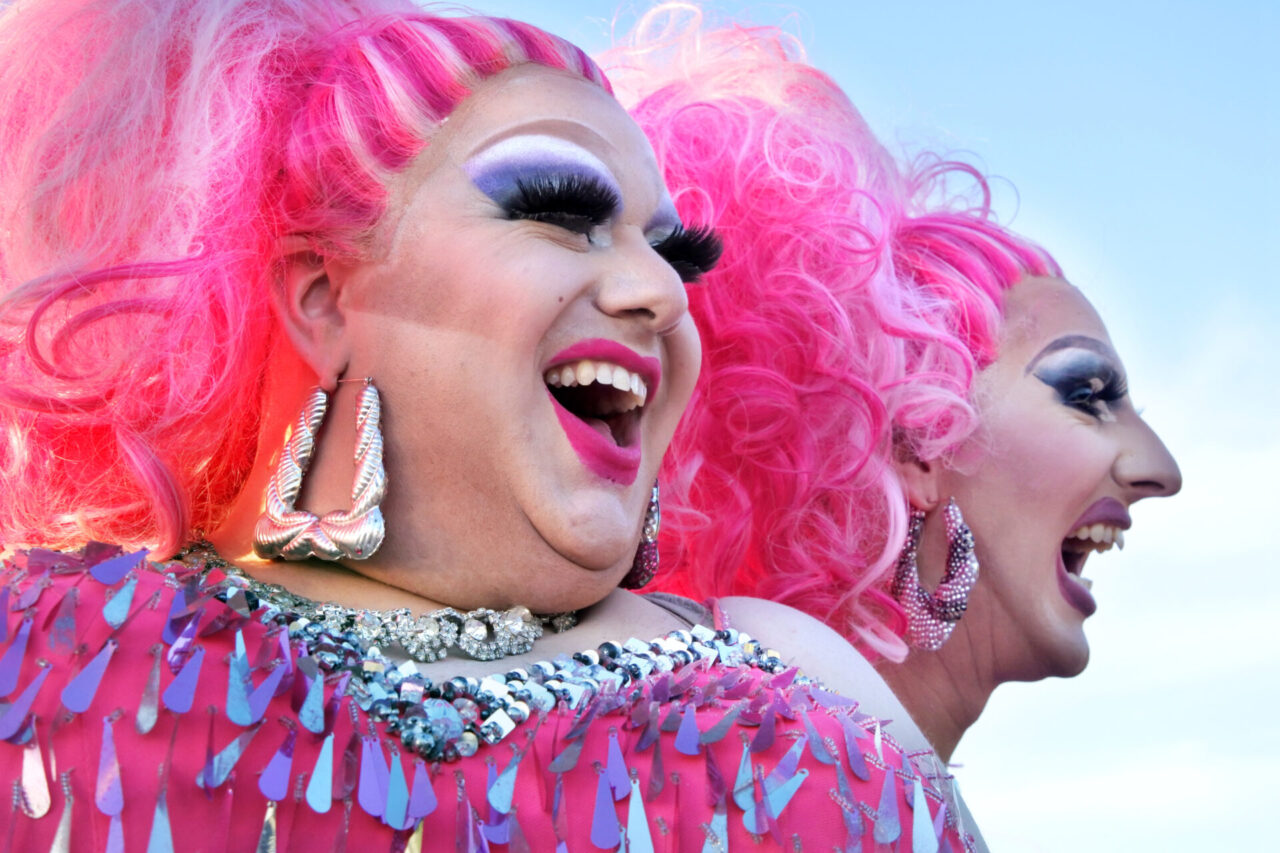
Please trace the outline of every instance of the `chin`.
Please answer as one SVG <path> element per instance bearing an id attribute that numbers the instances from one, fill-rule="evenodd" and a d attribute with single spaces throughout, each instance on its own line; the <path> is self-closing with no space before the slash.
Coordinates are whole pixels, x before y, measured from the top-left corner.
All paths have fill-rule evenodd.
<path id="1" fill-rule="evenodd" d="M 1082 673 L 1089 663 L 1090 649 L 1082 629 L 1077 629 L 1073 636 L 1057 638 L 1050 648 L 1042 650 L 1041 663 L 1042 674 L 1032 681 L 1050 677 L 1071 678 Z"/>

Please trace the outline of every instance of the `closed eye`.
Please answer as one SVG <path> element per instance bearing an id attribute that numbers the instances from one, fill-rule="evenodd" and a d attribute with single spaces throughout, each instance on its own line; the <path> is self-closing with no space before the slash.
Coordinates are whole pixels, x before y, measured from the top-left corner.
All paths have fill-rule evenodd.
<path id="1" fill-rule="evenodd" d="M 503 203 L 508 219 L 545 222 L 582 235 L 589 235 L 592 230 L 608 222 L 620 208 L 621 201 L 615 189 L 591 175 L 576 173 L 546 173 L 517 179 L 516 191 Z"/>
<path id="2" fill-rule="evenodd" d="M 1062 404 L 1104 421 L 1115 420 L 1115 405 L 1128 395 L 1127 381 L 1118 368 L 1108 359 L 1083 350 L 1065 350 L 1046 359 L 1034 372 L 1036 378 L 1053 388 Z"/>
<path id="3" fill-rule="evenodd" d="M 720 259 L 723 249 L 722 240 L 710 226 L 696 226 L 688 229 L 681 225 L 653 245 L 654 250 L 665 259 L 685 283 L 695 283 L 712 270 Z"/>

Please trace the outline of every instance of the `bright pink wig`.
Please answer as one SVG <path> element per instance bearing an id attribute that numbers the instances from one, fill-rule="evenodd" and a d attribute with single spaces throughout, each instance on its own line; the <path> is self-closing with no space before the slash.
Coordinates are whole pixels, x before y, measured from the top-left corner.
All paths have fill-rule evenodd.
<path id="1" fill-rule="evenodd" d="M 902 610 L 886 595 L 887 581 L 906 534 L 907 500 L 893 463 L 896 452 L 942 462 L 976 428 L 970 395 L 974 373 L 995 357 L 1002 291 L 1025 276 L 1059 273 L 1049 255 L 1001 227 L 992 219 L 986 180 L 973 168 L 931 157 L 903 166 L 888 154 L 834 81 L 802 61 L 796 44 L 773 28 L 702 30 L 695 9 L 677 5 L 644 18 L 633 41 L 604 58 L 616 88 L 652 141 L 685 221 L 713 225 L 726 246 L 718 268 L 690 290 L 691 307 L 703 336 L 704 358 L 697 394 L 670 450 L 664 484 L 664 565 L 676 567 L 661 579 L 666 588 L 699 596 L 745 594 L 775 599 L 815 614 L 875 654 L 901 659 Z M 976 187 L 977 200 L 948 199 L 948 177 Z"/>
<path id="2" fill-rule="evenodd" d="M 437 17 L 399 0 L 18 0 L 0 14 L 0 476 L 0 541 L 69 545 L 93 538 L 172 549 L 214 524 L 239 489 L 255 454 L 260 394 L 273 341 L 282 337 L 268 294 L 279 272 L 279 241 L 296 234 L 330 257 L 360 257 L 385 209 L 387 178 L 407 167 L 446 117 L 479 80 L 514 66 L 537 62 L 608 87 L 598 68 L 580 49 L 528 25 L 501 19 Z"/>

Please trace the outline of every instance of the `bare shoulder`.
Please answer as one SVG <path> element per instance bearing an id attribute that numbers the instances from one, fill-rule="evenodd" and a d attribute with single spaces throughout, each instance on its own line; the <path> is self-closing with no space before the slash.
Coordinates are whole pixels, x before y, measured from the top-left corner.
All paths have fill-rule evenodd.
<path id="1" fill-rule="evenodd" d="M 718 602 L 733 628 L 746 633 L 781 655 L 783 660 L 800 668 L 804 673 L 821 681 L 830 689 L 851 697 L 874 702 L 875 695 L 888 690 L 882 679 L 862 654 L 834 629 L 810 615 L 778 602 L 750 597 L 725 597 Z"/>

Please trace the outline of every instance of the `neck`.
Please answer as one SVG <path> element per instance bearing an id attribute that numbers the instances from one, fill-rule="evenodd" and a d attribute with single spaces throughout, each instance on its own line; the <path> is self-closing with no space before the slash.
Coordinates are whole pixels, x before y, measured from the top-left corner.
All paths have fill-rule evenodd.
<path id="1" fill-rule="evenodd" d="M 993 669 L 986 665 L 991 659 L 968 632 L 963 631 L 963 624 L 938 652 L 929 652 L 913 649 L 902 663 L 880 663 L 878 670 L 942 760 L 948 763 L 963 734 L 978 718 L 999 681 Z"/>

